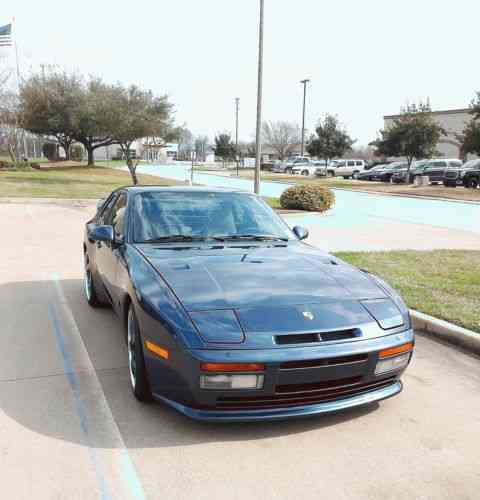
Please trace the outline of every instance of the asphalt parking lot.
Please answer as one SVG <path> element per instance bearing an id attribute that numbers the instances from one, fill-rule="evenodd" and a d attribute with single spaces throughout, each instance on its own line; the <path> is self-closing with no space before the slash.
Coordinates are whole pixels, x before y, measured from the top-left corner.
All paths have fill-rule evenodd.
<path id="1" fill-rule="evenodd" d="M 0 444 L 1 498 L 10 499 L 231 499 L 243 498 L 290 499 L 480 499 L 480 359 L 419 334 L 414 361 L 404 377 L 405 391 L 396 398 L 358 410 L 331 416 L 297 421 L 253 424 L 213 425 L 195 423 L 159 404 L 143 406 L 132 397 L 128 383 L 127 356 L 121 326 L 110 310 L 91 310 L 83 299 L 81 242 L 84 222 L 92 212 L 92 204 L 66 202 L 59 204 L 1 204 L 0 287 L 1 334 L 0 367 Z M 331 248 L 342 235 L 338 229 L 329 235 Z"/>

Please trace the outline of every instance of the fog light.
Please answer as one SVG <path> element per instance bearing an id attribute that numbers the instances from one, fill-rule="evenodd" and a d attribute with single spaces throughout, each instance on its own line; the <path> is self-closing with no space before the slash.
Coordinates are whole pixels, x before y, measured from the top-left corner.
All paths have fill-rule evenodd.
<path id="1" fill-rule="evenodd" d="M 375 371 L 375 375 L 386 373 L 392 371 L 397 371 L 405 368 L 408 364 L 410 357 L 411 353 L 409 352 L 404 354 L 391 357 L 392 358 L 382 359 L 377 362 Z"/>
<path id="2" fill-rule="evenodd" d="M 218 390 L 230 390 L 253 389 L 262 389 L 264 384 L 264 375 L 252 374 L 219 374 L 215 375 L 200 375 L 200 386 L 203 389 Z"/>

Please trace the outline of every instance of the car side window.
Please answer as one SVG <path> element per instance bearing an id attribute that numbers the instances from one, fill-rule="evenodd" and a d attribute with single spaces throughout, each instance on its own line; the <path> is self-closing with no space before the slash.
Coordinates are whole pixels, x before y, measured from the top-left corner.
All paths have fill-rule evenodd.
<path id="1" fill-rule="evenodd" d="M 126 193 L 121 193 L 118 197 L 112 209 L 106 218 L 105 224 L 112 226 L 116 237 L 123 237 L 124 233 L 125 215 L 127 203 L 127 198 Z"/>
<path id="2" fill-rule="evenodd" d="M 355 166 L 355 162 L 353 161 L 348 161 L 347 164 L 347 166 Z"/>
<path id="3" fill-rule="evenodd" d="M 356 166 L 362 166 L 363 163 L 360 161 L 356 161 Z"/>
<path id="4" fill-rule="evenodd" d="M 438 162 L 434 162 L 433 165 L 434 167 L 438 167 L 445 168 L 446 166 L 446 162 L 442 161 L 436 161 Z"/>
<path id="5" fill-rule="evenodd" d="M 98 224 L 101 225 L 105 225 L 109 223 L 106 221 L 111 211 L 112 207 L 117 199 L 117 195 L 115 194 L 109 199 L 108 199 L 100 213 L 98 219 Z"/>

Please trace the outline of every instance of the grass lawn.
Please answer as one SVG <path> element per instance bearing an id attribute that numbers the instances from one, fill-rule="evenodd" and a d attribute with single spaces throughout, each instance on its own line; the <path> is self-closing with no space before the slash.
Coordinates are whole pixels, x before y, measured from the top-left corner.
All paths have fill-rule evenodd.
<path id="1" fill-rule="evenodd" d="M 365 269 L 383 278 L 399 291 L 410 308 L 456 324 L 480 333 L 480 251 L 463 251 L 439 250 L 422 252 L 417 251 L 368 252 L 354 253 L 337 253 L 336 255 L 354 265 Z"/>
<path id="2" fill-rule="evenodd" d="M 84 166 L 67 168 L 63 170 L 35 170 L 0 172 L 0 197 L 60 198 L 65 199 L 97 199 L 106 195 L 118 187 L 131 184 L 130 173 L 97 166 L 89 168 Z M 167 186 L 181 184 L 177 181 L 146 175 L 139 175 L 139 183 L 149 185 L 163 185 Z"/>

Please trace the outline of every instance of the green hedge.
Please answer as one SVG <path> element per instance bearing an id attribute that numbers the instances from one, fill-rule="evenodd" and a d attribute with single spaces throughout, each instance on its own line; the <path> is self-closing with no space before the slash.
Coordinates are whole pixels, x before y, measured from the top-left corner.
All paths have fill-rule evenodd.
<path id="1" fill-rule="evenodd" d="M 333 192 L 326 187 L 315 185 L 296 185 L 284 191 L 280 198 L 281 207 L 285 209 L 323 212 L 328 210 L 334 206 L 335 200 L 335 196 Z"/>

